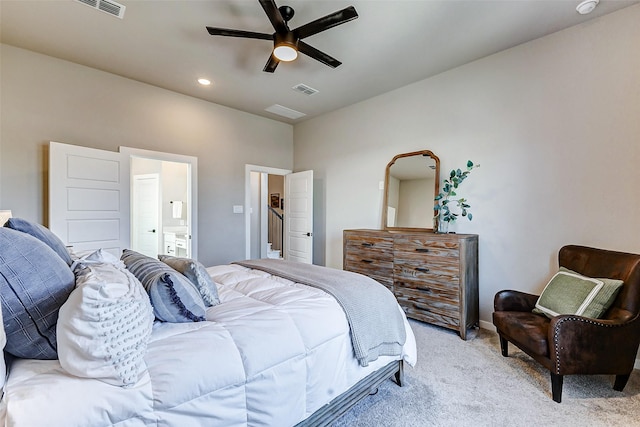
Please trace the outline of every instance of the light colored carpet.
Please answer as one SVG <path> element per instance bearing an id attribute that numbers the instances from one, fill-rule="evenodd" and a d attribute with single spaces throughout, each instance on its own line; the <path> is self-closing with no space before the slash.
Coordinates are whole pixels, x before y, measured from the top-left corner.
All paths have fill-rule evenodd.
<path id="1" fill-rule="evenodd" d="M 497 333 L 481 329 L 471 332 L 463 342 L 455 332 L 411 320 L 410 322 L 416 336 L 418 351 L 418 360 L 414 369 L 405 364 L 405 387 L 399 387 L 391 381 L 386 381 L 375 395 L 369 396 L 335 422 L 332 427 L 375 426 L 396 427 L 459 426 L 561 426 L 565 427 L 640 426 L 640 371 L 634 370 L 623 392 L 612 390 L 614 376 L 565 376 L 562 403 L 558 404 L 551 399 L 549 372 L 514 346 L 510 345 L 508 359 L 501 356 Z"/>

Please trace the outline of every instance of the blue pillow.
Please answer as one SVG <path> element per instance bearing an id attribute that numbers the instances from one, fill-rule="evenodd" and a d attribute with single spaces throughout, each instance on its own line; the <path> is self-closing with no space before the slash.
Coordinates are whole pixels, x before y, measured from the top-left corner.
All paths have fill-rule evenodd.
<path id="1" fill-rule="evenodd" d="M 6 227 L 28 234 L 38 239 L 46 244 L 58 254 L 69 267 L 72 264 L 72 260 L 67 250 L 65 245 L 58 236 L 57 236 L 47 228 L 40 224 L 23 219 L 17 218 L 10 218 L 5 224 Z"/>
<path id="2" fill-rule="evenodd" d="M 5 227 L 0 227 L 0 293 L 4 327 L 7 337 L 6 351 L 14 356 L 35 359 L 57 359 L 56 325 L 60 307 L 64 304 L 75 285 L 74 275 L 70 269 L 52 249 L 40 240 L 28 234 Z"/>
<path id="3" fill-rule="evenodd" d="M 205 308 L 203 300 L 196 286 L 185 277 L 163 262 L 125 248 L 121 257 L 126 267 L 142 284 L 149 295 L 156 318 L 162 321 L 176 323 L 205 321 Z"/>
<path id="4" fill-rule="evenodd" d="M 183 275 L 193 283 L 198 289 L 206 306 L 209 307 L 219 304 L 220 302 L 216 285 L 213 281 L 203 265 L 196 260 L 187 258 L 175 257 L 167 255 L 158 255 L 159 260 L 168 265 Z"/>

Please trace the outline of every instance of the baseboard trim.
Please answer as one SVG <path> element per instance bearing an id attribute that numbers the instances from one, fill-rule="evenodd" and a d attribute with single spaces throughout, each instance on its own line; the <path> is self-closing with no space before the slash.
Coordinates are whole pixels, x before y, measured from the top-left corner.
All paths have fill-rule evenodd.
<path id="1" fill-rule="evenodd" d="M 493 324 L 489 322 L 481 320 L 479 322 L 479 328 L 495 332 L 495 328 Z M 634 367 L 634 369 L 640 369 L 640 355 L 639 353 L 635 360 Z"/>
<path id="2" fill-rule="evenodd" d="M 495 333 L 495 328 L 491 322 L 480 320 L 479 323 L 479 327 L 482 329 L 489 330 L 493 330 Z"/>

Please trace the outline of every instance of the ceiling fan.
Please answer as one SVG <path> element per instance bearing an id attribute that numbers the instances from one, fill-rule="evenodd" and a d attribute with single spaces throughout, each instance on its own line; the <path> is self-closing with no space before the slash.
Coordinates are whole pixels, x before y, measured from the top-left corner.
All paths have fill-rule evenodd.
<path id="1" fill-rule="evenodd" d="M 341 62 L 304 42 L 303 39 L 357 18 L 358 14 L 353 6 L 348 7 L 303 25 L 293 30 L 289 29 L 288 22 L 294 15 L 293 7 L 285 6 L 277 7 L 274 0 L 258 0 L 276 31 L 272 34 L 260 33 L 247 31 L 212 27 L 206 26 L 209 34 L 214 35 L 269 40 L 273 40 L 274 48 L 270 57 L 262 71 L 273 73 L 280 61 L 292 61 L 297 58 L 298 51 L 333 68 L 339 67 Z"/>

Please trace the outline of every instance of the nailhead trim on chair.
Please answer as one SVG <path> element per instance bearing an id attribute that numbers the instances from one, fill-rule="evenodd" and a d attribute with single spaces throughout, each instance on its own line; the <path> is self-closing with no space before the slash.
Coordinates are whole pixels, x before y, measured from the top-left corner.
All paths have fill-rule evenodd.
<path id="1" fill-rule="evenodd" d="M 559 348 L 559 326 L 563 323 L 569 321 L 578 321 L 592 324 L 598 326 L 606 327 L 610 328 L 623 326 L 619 324 L 615 325 L 606 324 L 599 322 L 597 322 L 592 319 L 581 317 L 565 317 L 558 321 L 555 326 L 554 333 L 554 342 L 557 348 Z M 558 352 L 556 350 L 556 374 L 559 375 L 560 359 Z"/>

